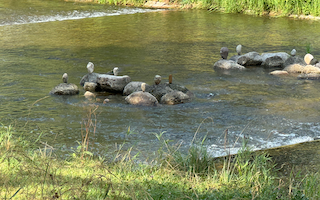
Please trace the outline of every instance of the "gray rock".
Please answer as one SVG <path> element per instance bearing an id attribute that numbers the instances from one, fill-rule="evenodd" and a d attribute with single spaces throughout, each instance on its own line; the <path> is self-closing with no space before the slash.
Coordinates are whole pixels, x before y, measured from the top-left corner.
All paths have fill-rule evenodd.
<path id="1" fill-rule="evenodd" d="M 154 96 L 147 92 L 137 91 L 139 92 L 134 92 L 125 98 L 125 101 L 130 104 L 134 105 L 149 106 L 154 106 L 158 105 L 158 101 Z"/>
<path id="2" fill-rule="evenodd" d="M 281 67 L 283 66 L 284 62 L 282 58 L 278 56 L 271 56 L 273 57 L 268 57 L 264 62 L 264 66 L 268 68 Z"/>
<path id="3" fill-rule="evenodd" d="M 141 86 L 142 83 L 145 83 L 143 82 L 138 82 L 135 81 L 128 83 L 125 87 L 123 91 L 123 95 L 127 96 L 128 95 L 129 95 L 134 92 L 141 91 L 142 91 Z M 147 87 L 149 86 L 147 85 L 146 85 Z"/>
<path id="4" fill-rule="evenodd" d="M 245 66 L 256 66 L 261 65 L 263 61 L 261 55 L 260 57 L 259 53 L 255 52 L 250 52 L 248 53 L 247 53 L 238 57 L 237 63 L 240 65 Z"/>
<path id="5" fill-rule="evenodd" d="M 89 73 L 85 75 L 85 77 L 84 75 L 80 81 L 80 85 L 83 86 L 84 86 L 85 82 L 92 82 L 97 83 L 97 79 L 100 74 L 96 73 Z"/>
<path id="6" fill-rule="evenodd" d="M 79 94 L 79 90 L 77 86 L 75 84 L 69 83 L 60 83 L 60 84 L 54 87 L 50 92 L 50 94 L 59 95 L 74 95 Z"/>
<path id="7" fill-rule="evenodd" d="M 169 84 L 161 83 L 157 85 L 147 86 L 146 88 L 146 92 L 148 92 L 154 96 L 159 102 L 161 99 L 163 95 L 164 97 L 164 95 L 173 91 L 168 85 Z"/>
<path id="8" fill-rule="evenodd" d="M 303 58 L 302 58 L 298 56 L 293 56 L 289 57 L 284 63 L 283 66 L 284 68 L 290 65 L 295 64 L 306 65 L 306 64 Z"/>
<path id="9" fill-rule="evenodd" d="M 168 93 L 163 96 L 162 97 L 160 102 L 163 104 L 173 105 L 178 104 L 184 103 L 190 101 L 190 97 L 186 94 L 180 91 L 174 90 L 176 91 L 173 91 L 169 93 Z"/>
<path id="10" fill-rule="evenodd" d="M 222 69 L 227 69 L 225 70 L 234 69 L 245 69 L 245 67 L 240 65 L 234 61 L 230 60 L 226 60 L 222 59 L 224 60 L 220 60 L 215 63 L 213 67 L 215 68 Z"/>
<path id="11" fill-rule="evenodd" d="M 103 91 L 110 92 L 123 93 L 123 91 L 126 85 L 130 82 L 131 82 L 131 78 L 128 76 L 118 76 L 102 74 L 99 74 L 96 82 L 101 90 Z"/>
<path id="12" fill-rule="evenodd" d="M 261 65 L 262 65 L 266 67 L 283 67 L 284 62 L 290 57 L 290 55 L 284 52 L 279 52 L 277 53 L 265 53 L 261 54 L 261 56 L 263 61 Z"/>
<path id="13" fill-rule="evenodd" d="M 296 50 L 294 48 L 291 52 L 291 56 L 295 56 L 296 54 Z"/>
<path id="14" fill-rule="evenodd" d="M 239 55 L 236 55 L 232 56 L 229 60 L 235 61 L 237 64 L 238 58 L 241 56 Z"/>
<path id="15" fill-rule="evenodd" d="M 91 82 L 85 82 L 84 87 L 83 87 L 85 91 L 96 92 L 97 90 L 97 83 Z"/>

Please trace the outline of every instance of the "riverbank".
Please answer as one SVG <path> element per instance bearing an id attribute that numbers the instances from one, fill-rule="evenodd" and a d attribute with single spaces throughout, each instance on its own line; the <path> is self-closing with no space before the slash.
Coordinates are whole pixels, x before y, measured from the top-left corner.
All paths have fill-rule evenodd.
<path id="1" fill-rule="evenodd" d="M 282 16 L 286 16 L 301 19 L 305 19 L 320 20 L 320 0 L 313 1 L 293 0 L 295 1 L 278 0 L 280 1 L 262 0 L 239 0 L 241 1 L 233 0 L 168 0 L 152 1 L 130 0 L 67 0 L 65 1 L 86 2 L 91 2 L 103 4 L 121 5 L 141 7 L 152 8 L 177 9 L 204 9 L 221 12 L 228 13 L 241 13 L 253 15 L 266 15 L 274 17 Z"/>
<path id="2" fill-rule="evenodd" d="M 109 157 L 99 156 L 89 151 L 86 141 L 82 141 L 77 149 L 71 150 L 67 157 L 62 157 L 48 144 L 41 142 L 41 138 L 30 140 L 6 126 L 2 126 L 0 132 L 0 159 L 1 179 L 0 196 L 6 199 L 118 199 L 258 199 L 316 199 L 320 196 L 319 174 L 306 171 L 302 174 L 293 171 L 285 177 L 278 176 L 279 166 L 267 154 L 259 152 L 251 153 L 245 146 L 238 155 L 224 158 L 210 158 L 207 154 L 202 142 L 190 148 L 187 154 L 181 153 L 178 147 L 170 144 L 162 135 L 156 135 L 162 147 L 156 152 L 154 158 L 143 161 L 138 154 L 132 155 L 132 147 L 126 147 L 125 142 L 114 152 L 108 152 Z"/>

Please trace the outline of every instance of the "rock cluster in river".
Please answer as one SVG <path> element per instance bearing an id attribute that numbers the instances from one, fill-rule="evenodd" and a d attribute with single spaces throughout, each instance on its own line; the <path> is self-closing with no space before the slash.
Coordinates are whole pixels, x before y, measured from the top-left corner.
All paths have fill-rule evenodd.
<path id="1" fill-rule="evenodd" d="M 249 52 L 242 55 L 242 45 L 237 45 L 236 50 L 237 54 L 233 56 L 228 60 L 227 58 L 229 53 L 227 47 L 221 47 L 220 54 L 222 59 L 214 63 L 213 67 L 216 69 L 228 70 L 233 69 L 238 69 L 242 70 L 247 68 L 245 67 L 259 66 L 270 69 L 276 69 L 269 73 L 272 75 L 279 75 L 296 74 L 300 74 L 297 78 L 304 79 L 320 79 L 320 65 L 317 60 L 310 54 L 306 54 L 303 58 L 296 55 L 296 51 L 294 48 L 290 53 L 291 55 L 285 52 L 269 53 L 264 53 L 260 54 L 257 52 Z"/>
<path id="2" fill-rule="evenodd" d="M 127 96 L 124 100 L 130 104 L 150 106 L 160 104 L 166 104 L 173 105 L 187 102 L 191 100 L 192 94 L 188 89 L 181 85 L 172 83 L 172 75 L 169 76 L 169 83 L 161 83 L 162 77 L 159 75 L 154 76 L 154 85 L 147 85 L 146 83 L 142 82 L 131 81 L 130 77 L 126 75 L 122 76 L 118 76 L 119 69 L 116 67 L 111 71 L 104 74 L 94 73 L 94 64 L 90 61 L 87 65 L 88 74 L 84 75 L 80 81 L 80 84 L 85 90 L 84 96 L 90 100 L 96 98 L 96 93 L 98 92 L 119 93 Z M 62 75 L 63 82 L 55 87 L 50 91 L 50 94 L 61 95 L 72 95 L 79 94 L 79 90 L 76 84 L 68 83 L 68 76 L 66 73 Z M 109 99 L 105 99 L 103 103 L 109 102 Z"/>

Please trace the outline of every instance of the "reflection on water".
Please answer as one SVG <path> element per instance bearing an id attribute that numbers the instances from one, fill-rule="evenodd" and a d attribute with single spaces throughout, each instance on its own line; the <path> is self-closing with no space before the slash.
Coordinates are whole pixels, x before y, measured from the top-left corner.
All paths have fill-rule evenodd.
<path id="1" fill-rule="evenodd" d="M 198 139 L 207 135 L 212 155 L 222 155 L 226 150 L 226 145 L 232 150 L 236 150 L 243 137 L 249 138 L 249 144 L 256 148 L 266 148 L 312 140 L 320 134 L 318 114 L 320 110 L 319 98 L 320 86 L 318 81 L 298 80 L 294 77 L 275 77 L 268 74 L 270 70 L 259 68 L 250 68 L 244 71 L 221 72 L 212 70 L 213 63 L 219 59 L 219 51 L 222 46 L 228 46 L 231 55 L 235 54 L 235 47 L 242 43 L 244 52 L 255 51 L 261 52 L 290 51 L 295 48 L 299 55 L 303 56 L 307 45 L 311 43 L 313 56 L 320 57 L 320 51 L 317 46 L 319 42 L 319 21 L 302 21 L 285 18 L 271 19 L 267 17 L 258 17 L 229 14 L 211 13 L 207 11 L 164 11 L 85 4 L 68 3 L 61 1 L 26 1 L 18 0 L 10 2 L 0 2 L 0 18 L 2 22 L 0 29 L 0 59 L 1 87 L 0 102 L 1 119 L 2 123 L 13 123 L 18 127 L 24 127 L 30 135 L 44 133 L 42 139 L 57 148 L 64 147 L 68 148 L 77 145 L 76 141 L 81 139 L 81 124 L 89 103 L 83 96 L 84 90 L 77 96 L 68 97 L 52 96 L 45 98 L 53 87 L 61 82 L 61 77 L 66 71 L 69 75 L 69 82 L 78 84 L 82 76 L 87 73 L 86 65 L 89 61 L 94 62 L 96 73 L 104 73 L 118 66 L 123 74 L 129 75 L 133 81 L 144 81 L 151 85 L 155 74 L 160 74 L 166 82 L 168 74 L 172 74 L 176 83 L 182 84 L 195 93 L 195 98 L 193 102 L 176 106 L 138 107 L 125 104 L 123 96 L 108 94 L 99 98 L 110 98 L 109 104 L 96 103 L 99 107 L 97 115 L 97 128 L 94 140 L 95 148 L 103 150 L 123 141 L 127 135 L 128 127 L 134 134 L 129 135 L 129 141 L 143 151 L 153 151 L 159 144 L 154 134 L 165 131 L 164 137 L 187 146 L 198 129 Z M 228 129 L 228 142 L 224 139 Z"/>

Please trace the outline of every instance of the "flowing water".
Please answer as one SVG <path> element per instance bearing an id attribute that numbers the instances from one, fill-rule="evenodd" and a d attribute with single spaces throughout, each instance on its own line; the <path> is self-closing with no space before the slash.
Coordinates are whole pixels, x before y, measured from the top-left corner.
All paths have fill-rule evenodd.
<path id="1" fill-rule="evenodd" d="M 61 82 L 62 73 L 68 73 L 70 82 L 79 85 L 80 78 L 87 73 L 86 65 L 90 61 L 95 64 L 95 72 L 104 73 L 116 67 L 121 69 L 120 74 L 130 76 L 133 81 L 143 81 L 149 84 L 153 84 L 153 77 L 159 73 L 165 82 L 171 73 L 175 82 L 186 86 L 195 96 L 192 102 L 173 106 L 139 107 L 126 104 L 122 95 L 107 94 L 98 98 L 109 98 L 110 102 L 106 104 L 98 103 L 96 131 L 90 145 L 98 152 L 104 152 L 127 139 L 128 144 L 133 145 L 140 151 L 150 154 L 160 146 L 155 134 L 163 133 L 163 137 L 177 143 L 181 142 L 183 147 L 187 147 L 195 136 L 200 139 L 207 135 L 208 149 L 214 157 L 229 152 L 233 153 L 241 146 L 242 136 L 248 138 L 248 144 L 257 149 L 273 147 L 313 140 L 320 136 L 320 85 L 320 81 L 299 80 L 294 77 L 278 77 L 269 75 L 270 69 L 256 67 L 241 71 L 220 72 L 213 69 L 213 63 L 220 59 L 219 51 L 224 45 L 230 49 L 229 55 L 235 54 L 235 46 L 242 44 L 244 53 L 251 51 L 264 52 L 290 52 L 294 47 L 299 55 L 304 56 L 307 47 L 312 47 L 312 53 L 316 58 L 320 58 L 319 40 L 320 22 L 316 21 L 297 20 L 290 18 L 274 18 L 215 13 L 204 10 L 175 11 L 121 7 L 66 2 L 58 0 L 14 0 L 10 1 L 0 0 L 0 63 L 1 84 L 0 102 L 1 122 L 6 125 L 10 124 L 25 131 L 27 135 L 35 137 L 42 135 L 41 140 L 57 149 L 68 150 L 72 147 L 76 147 L 81 139 L 87 109 L 90 103 L 83 96 L 84 92 L 82 88 L 78 96 L 50 96 L 48 91 Z M 129 127 L 132 134 L 127 135 Z"/>

